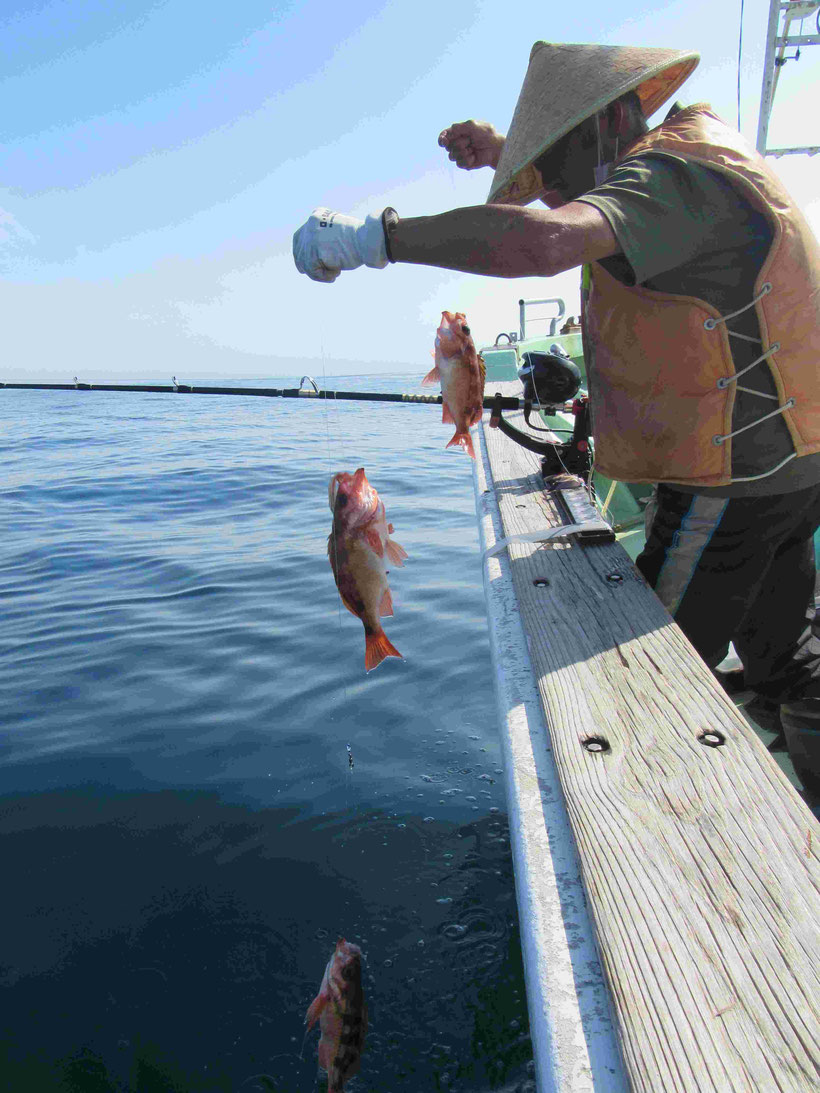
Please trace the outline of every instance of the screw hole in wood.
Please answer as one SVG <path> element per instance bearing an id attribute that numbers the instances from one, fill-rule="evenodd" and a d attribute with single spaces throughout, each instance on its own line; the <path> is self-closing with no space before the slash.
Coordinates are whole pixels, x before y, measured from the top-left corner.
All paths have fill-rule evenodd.
<path id="1" fill-rule="evenodd" d="M 583 741 L 583 748 L 589 752 L 599 754 L 610 751 L 610 745 L 603 737 L 592 737 Z"/>
<path id="2" fill-rule="evenodd" d="M 713 730 L 702 732 L 698 738 L 699 742 L 709 747 L 719 747 L 726 743 L 723 733 Z"/>

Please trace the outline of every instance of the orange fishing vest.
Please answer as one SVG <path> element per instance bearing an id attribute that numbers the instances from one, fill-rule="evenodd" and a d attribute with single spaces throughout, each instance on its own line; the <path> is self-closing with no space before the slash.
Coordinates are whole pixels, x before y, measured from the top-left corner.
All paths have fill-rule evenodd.
<path id="1" fill-rule="evenodd" d="M 597 469 L 610 478 L 635 482 L 664 482 L 708 486 L 731 483 L 732 415 L 737 382 L 725 317 L 701 299 L 623 285 L 594 262 L 585 309 L 585 336 Z M 703 104 L 689 107 L 630 145 L 622 160 L 649 152 L 665 152 L 720 172 L 769 223 L 774 238 L 754 284 L 754 305 L 761 333 L 760 361 L 748 373 L 752 388 L 756 368 L 769 368 L 779 401 L 760 400 L 762 417 L 780 409 L 798 457 L 820 451 L 820 400 L 816 389 L 820 352 L 820 249 L 804 218 L 765 160 Z M 761 466 L 761 474 L 776 469 Z"/>

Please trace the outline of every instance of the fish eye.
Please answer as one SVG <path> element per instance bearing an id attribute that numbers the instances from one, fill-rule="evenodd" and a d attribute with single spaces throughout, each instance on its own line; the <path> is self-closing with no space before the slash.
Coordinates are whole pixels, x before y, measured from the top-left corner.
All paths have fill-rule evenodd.
<path id="1" fill-rule="evenodd" d="M 467 335 L 471 334 L 470 333 L 470 328 L 466 325 L 462 325 L 462 332 Z"/>
<path id="2" fill-rule="evenodd" d="M 348 495 L 344 492 L 340 490 L 337 494 L 336 500 L 336 504 L 339 505 L 347 504 L 349 499 Z"/>

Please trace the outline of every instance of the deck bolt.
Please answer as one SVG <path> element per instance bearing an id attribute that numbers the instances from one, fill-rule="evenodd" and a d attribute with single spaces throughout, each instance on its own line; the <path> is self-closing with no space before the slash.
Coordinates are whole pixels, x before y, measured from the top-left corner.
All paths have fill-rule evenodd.
<path id="1" fill-rule="evenodd" d="M 540 577 L 533 580 L 533 585 L 537 587 L 545 587 L 549 585 L 549 580 L 546 578 Z"/>
<path id="2" fill-rule="evenodd" d="M 719 747 L 725 743 L 725 738 L 722 733 L 715 731 L 705 731 L 698 738 L 699 742 L 710 747 Z"/>
<path id="3" fill-rule="evenodd" d="M 622 583 L 624 579 L 622 575 L 618 573 L 611 573 L 606 576 L 606 580 L 611 583 L 616 584 Z"/>
<path id="4" fill-rule="evenodd" d="M 583 747 L 588 751 L 594 753 L 603 753 L 610 750 L 610 746 L 606 740 L 600 737 L 593 737 L 583 741 Z"/>

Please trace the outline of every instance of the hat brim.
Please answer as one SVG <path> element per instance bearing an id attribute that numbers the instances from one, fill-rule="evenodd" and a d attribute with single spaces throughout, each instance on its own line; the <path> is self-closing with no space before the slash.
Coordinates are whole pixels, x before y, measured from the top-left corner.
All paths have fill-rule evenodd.
<path id="1" fill-rule="evenodd" d="M 528 70 L 493 181 L 487 202 L 525 205 L 547 193 L 533 162 L 562 137 L 629 91 L 636 91 L 644 114 L 649 117 L 678 90 L 699 63 L 699 56 L 696 52 L 652 48 L 575 45 L 559 45 L 539 41 L 533 46 Z"/>

